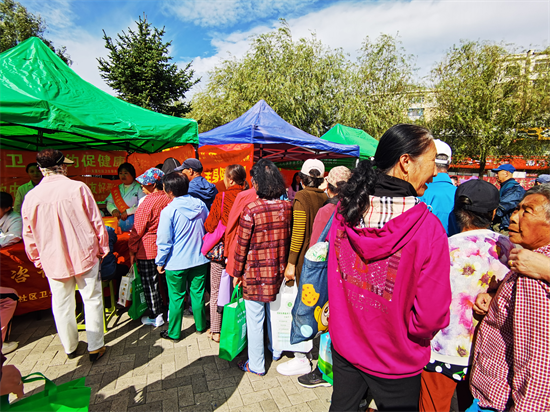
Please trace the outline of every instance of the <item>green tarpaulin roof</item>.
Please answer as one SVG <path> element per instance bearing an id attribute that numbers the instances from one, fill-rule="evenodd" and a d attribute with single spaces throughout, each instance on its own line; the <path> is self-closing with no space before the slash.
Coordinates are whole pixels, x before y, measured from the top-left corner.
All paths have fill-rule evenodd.
<path id="1" fill-rule="evenodd" d="M 336 143 L 348 145 L 358 145 L 360 148 L 360 158 L 362 159 L 374 156 L 378 145 L 378 141 L 363 130 L 341 125 L 342 124 L 337 124 L 320 138 L 326 140 Z"/>
<path id="2" fill-rule="evenodd" d="M 198 129 L 196 120 L 173 117 L 161 114 L 127 103 L 99 89 L 82 79 L 39 39 L 34 37 L 0 54 L 0 134 L 2 148 L 30 150 L 40 150 L 47 147 L 61 149 L 84 149 L 123 150 L 150 153 L 187 143 L 198 144 Z"/>

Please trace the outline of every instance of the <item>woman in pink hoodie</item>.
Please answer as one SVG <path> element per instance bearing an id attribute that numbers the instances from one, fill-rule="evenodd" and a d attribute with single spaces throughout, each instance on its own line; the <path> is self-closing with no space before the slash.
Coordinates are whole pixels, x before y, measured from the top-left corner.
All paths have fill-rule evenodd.
<path id="1" fill-rule="evenodd" d="M 381 138 L 373 161 L 367 160 L 360 162 L 340 195 L 341 201 L 329 235 L 330 247 L 328 265 L 330 316 L 329 326 L 333 347 L 334 388 L 330 411 L 356 411 L 367 389 L 371 391 L 379 410 L 418 410 L 421 370 L 430 360 L 430 341 L 437 332 L 448 325 L 451 294 L 449 277 L 450 259 L 446 232 L 437 218 L 418 199 L 437 172 L 435 166 L 436 148 L 429 130 L 420 126 L 403 124 L 391 127 Z"/>

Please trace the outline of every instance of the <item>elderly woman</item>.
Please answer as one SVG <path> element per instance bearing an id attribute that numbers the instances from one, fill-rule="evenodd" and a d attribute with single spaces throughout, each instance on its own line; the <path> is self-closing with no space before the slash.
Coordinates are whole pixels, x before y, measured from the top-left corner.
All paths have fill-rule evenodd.
<path id="1" fill-rule="evenodd" d="M 491 302 L 487 313 L 480 326 L 473 355 L 474 361 L 470 386 L 472 393 L 476 399 L 468 411 L 550 411 L 550 405 L 550 268 L 544 269 L 543 258 L 535 259 L 534 270 L 523 262 L 519 264 L 514 260 L 521 259 L 519 251 L 515 250 L 510 257 L 509 264 L 513 270 L 505 278 Z M 511 216 L 509 230 L 511 241 L 527 250 L 523 255 L 536 256 L 531 251 L 546 257 L 550 256 L 550 185 L 543 184 L 530 189 Z M 476 301 L 476 308 L 483 305 Z M 485 302 L 489 301 L 485 295 Z"/>
<path id="2" fill-rule="evenodd" d="M 265 375 L 264 341 L 264 321 L 267 315 L 267 323 L 270 351 L 271 347 L 270 309 L 269 302 L 275 301 L 283 280 L 290 242 L 291 214 L 291 203 L 279 198 L 286 190 L 283 178 L 276 166 L 269 160 L 262 159 L 252 168 L 253 184 L 259 198 L 247 205 L 241 215 L 237 232 L 237 244 L 235 250 L 235 261 L 233 275 L 235 285 L 243 284 L 243 296 L 245 301 L 249 360 L 238 364 L 241 370 L 259 375 Z M 281 352 L 273 351 L 273 359 L 281 358 Z"/>
<path id="3" fill-rule="evenodd" d="M 448 411 L 451 407 L 451 401 L 456 388 L 460 411 L 472 403 L 471 395 L 462 396 L 468 394 L 469 368 L 471 364 L 471 350 L 477 323 L 472 308 L 478 294 L 496 289 L 509 270 L 506 264 L 513 246 L 508 237 L 488 229 L 494 217 L 500 198 L 498 189 L 488 182 L 481 180 L 469 180 L 458 187 L 454 197 L 454 213 L 461 232 L 449 238 L 451 262 L 451 274 L 452 302 L 450 308 L 451 318 L 449 326 L 438 333 L 431 342 L 431 360 L 422 373 L 422 386 L 420 398 L 420 411 Z"/>
<path id="4" fill-rule="evenodd" d="M 134 222 L 134 215 L 138 207 L 139 202 L 145 195 L 142 191 L 139 183 L 135 181 L 136 177 L 136 172 L 134 166 L 129 163 L 122 163 L 118 169 L 118 174 L 121 184 L 111 190 L 111 192 L 105 201 L 108 212 L 114 217 L 119 218 L 119 226 L 123 232 L 129 232 L 133 226 Z"/>
<path id="5" fill-rule="evenodd" d="M 131 261 L 131 266 L 137 257 L 138 270 L 142 280 L 147 305 L 150 312 L 149 316 L 145 315 L 141 318 L 143 324 L 159 327 L 164 324 L 162 309 L 162 300 L 160 291 L 159 274 L 156 267 L 155 260 L 157 253 L 157 247 L 156 243 L 158 226 L 161 212 L 172 200 L 164 193 L 162 180 L 164 173 L 160 169 L 150 168 L 136 179 L 142 186 L 142 191 L 146 195 L 135 213 L 135 219 L 134 226 L 131 230 L 128 243 Z"/>
<path id="6" fill-rule="evenodd" d="M 448 325 L 451 296 L 449 276 L 450 260 L 446 233 L 438 219 L 418 199 L 437 173 L 435 165 L 436 149 L 433 138 L 428 129 L 415 125 L 402 124 L 391 127 L 381 138 L 373 162 L 367 160 L 361 161 L 342 191 L 340 204 L 329 234 L 328 283 L 330 307 L 330 329 L 332 344 L 334 387 L 330 411 L 356 411 L 367 389 L 371 391 L 379 410 L 418 410 L 418 404 L 422 370 L 430 358 L 430 341 L 437 332 Z"/>

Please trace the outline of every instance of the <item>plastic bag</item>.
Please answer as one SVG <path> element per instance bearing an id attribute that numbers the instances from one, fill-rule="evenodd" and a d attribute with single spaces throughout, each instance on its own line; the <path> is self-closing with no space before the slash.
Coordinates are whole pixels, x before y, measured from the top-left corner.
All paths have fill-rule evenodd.
<path id="1" fill-rule="evenodd" d="M 224 306 L 221 331 L 220 336 L 219 353 L 219 357 L 228 361 L 232 361 L 244 348 L 247 342 L 247 335 L 246 314 L 245 303 L 242 294 L 242 288 L 239 287 L 234 290 L 231 298 L 231 302 Z"/>
<path id="2" fill-rule="evenodd" d="M 270 303 L 270 311 L 272 335 L 272 343 L 273 349 L 280 351 L 290 351 L 308 353 L 313 347 L 312 341 L 305 341 L 294 345 L 290 343 L 290 337 L 292 325 L 292 312 L 298 291 L 297 285 L 289 286 L 283 281 L 278 295 L 276 301 Z"/>
<path id="3" fill-rule="evenodd" d="M 119 290 L 119 297 L 117 303 L 122 306 L 126 307 L 130 306 L 132 298 L 132 283 L 135 277 L 134 270 L 134 266 L 132 266 L 127 274 L 121 278 Z"/>

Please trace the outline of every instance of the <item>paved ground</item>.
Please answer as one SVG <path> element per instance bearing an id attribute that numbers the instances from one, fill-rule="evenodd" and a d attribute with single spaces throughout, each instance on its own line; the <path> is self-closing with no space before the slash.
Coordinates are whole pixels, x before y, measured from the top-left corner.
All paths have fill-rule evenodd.
<path id="1" fill-rule="evenodd" d="M 329 410 L 332 388 L 306 389 L 297 384 L 296 377 L 285 377 L 277 373 L 275 364 L 287 361 L 286 355 L 277 363 L 267 362 L 268 373 L 263 377 L 240 371 L 236 366 L 237 361 L 246 358 L 246 350 L 231 363 L 218 358 L 218 344 L 208 339 L 206 335 L 196 335 L 192 317 L 184 317 L 183 328 L 185 338 L 176 343 L 160 339 L 159 332 L 167 327 L 155 328 L 131 320 L 126 313 L 110 322 L 110 329 L 106 336 L 107 354 L 93 365 L 87 357 L 86 332 L 80 332 L 79 356 L 71 361 L 67 358 L 57 336 L 51 311 L 43 311 L 14 318 L 13 328 L 10 340 L 19 341 L 19 349 L 7 355 L 7 363 L 18 367 L 23 375 L 33 372 L 41 372 L 59 384 L 82 376 L 86 376 L 86 385 L 92 388 L 90 411 L 245 411 L 283 411 L 288 412 L 325 411 Z M 37 382 L 24 385 L 26 392 L 41 390 L 43 384 Z M 315 359 L 318 354 L 314 348 Z"/>

